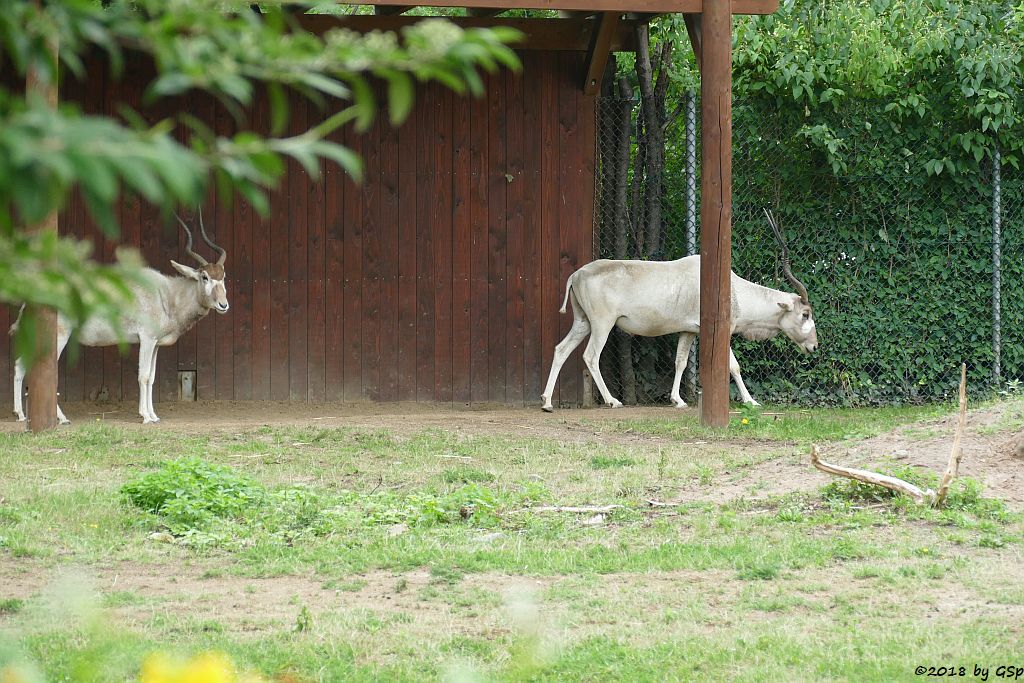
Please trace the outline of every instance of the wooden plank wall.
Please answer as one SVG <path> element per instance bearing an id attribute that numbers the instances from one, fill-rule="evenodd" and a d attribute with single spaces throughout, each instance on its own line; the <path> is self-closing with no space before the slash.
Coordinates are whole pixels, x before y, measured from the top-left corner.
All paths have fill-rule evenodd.
<path id="1" fill-rule="evenodd" d="M 365 181 L 356 186 L 334 165 L 323 164 L 322 182 L 313 184 L 298 164 L 289 162 L 286 177 L 270 198 L 270 215 L 263 220 L 244 202 L 225 203 L 211 191 L 203 206 L 207 229 L 227 251 L 229 314 L 211 314 L 174 346 L 159 350 L 155 401 L 177 400 L 177 371 L 195 370 L 199 399 L 322 401 L 327 400 L 420 401 L 529 405 L 538 402 L 555 345 L 570 328 L 572 315 L 559 315 L 567 275 L 592 258 L 594 100 L 579 90 L 580 53 L 523 51 L 523 70 L 486 75 L 487 96 L 465 99 L 438 85 L 420 86 L 411 118 L 396 130 L 382 117 L 366 134 L 347 129 L 333 135 L 365 158 Z M 62 361 L 62 401 L 137 399 L 137 348 L 125 357 L 113 349 L 83 349 L 76 362 Z M 123 242 L 139 247 L 148 263 L 168 274 L 170 258 L 185 262 L 183 234 L 138 199 L 127 199 L 122 205 Z M 119 102 L 141 105 L 143 66 L 125 69 L 126 80 L 107 79 L 101 64 L 93 64 L 89 86 L 67 83 L 63 99 L 77 101 L 86 112 L 113 113 Z M 191 96 L 144 111 L 151 122 L 184 105 L 223 135 L 234 133 L 237 123 L 207 97 Z M 111 260 L 116 242 L 103 238 L 76 197 L 61 217 L 62 232 L 95 241 L 97 258 Z M 562 369 L 556 400 L 574 406 L 582 401 L 582 345 Z M 330 113 L 293 95 L 290 131 L 304 130 Z M 266 131 L 271 114 L 261 98 L 244 125 Z M 12 376 L 8 338 L 0 334 L 0 370 Z M 0 306 L 0 324 L 13 320 L 13 310 Z"/>

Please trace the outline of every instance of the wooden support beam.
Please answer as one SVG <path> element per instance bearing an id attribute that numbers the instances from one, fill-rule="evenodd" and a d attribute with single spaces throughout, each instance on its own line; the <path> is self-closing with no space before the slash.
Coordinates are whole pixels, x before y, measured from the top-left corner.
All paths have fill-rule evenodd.
<path id="1" fill-rule="evenodd" d="M 391 16 L 400 15 L 409 10 L 413 9 L 416 6 L 402 5 L 376 5 L 374 8 L 374 15 L 379 16 Z"/>
<path id="2" fill-rule="evenodd" d="M 431 0 L 430 7 L 460 7 L 482 9 L 488 8 L 505 10 L 512 9 L 530 9 L 576 11 L 582 11 L 591 13 L 606 12 L 631 12 L 653 14 L 678 13 L 701 13 L 705 5 L 719 0 Z M 779 5 L 779 0 L 732 0 L 728 6 L 733 14 L 770 14 L 775 12 Z M 408 0 L 375 0 L 373 6 L 406 5 Z M 338 4 L 366 4 L 360 0 L 344 0 Z"/>
<path id="3" fill-rule="evenodd" d="M 462 28 L 504 26 L 514 28 L 523 33 L 523 40 L 511 46 L 520 50 L 586 51 L 589 47 L 598 19 L 574 19 L 498 17 L 452 17 L 449 21 Z M 346 28 L 361 32 L 368 32 L 373 30 L 398 31 L 423 19 L 416 16 L 378 16 L 362 15 L 336 16 L 307 14 L 295 18 L 300 26 L 308 31 L 319 34 L 335 28 Z M 611 35 L 610 51 L 633 51 L 635 46 L 634 28 L 637 22 L 621 21 Z"/>
<path id="4" fill-rule="evenodd" d="M 39 432 L 57 427 L 57 390 L 58 378 L 56 345 L 57 337 L 57 314 L 53 308 L 35 307 L 32 311 L 36 317 L 35 359 L 28 371 L 27 378 L 29 397 L 27 413 L 30 431 Z M 51 74 L 52 80 L 43 80 L 36 68 L 29 68 L 26 78 L 26 94 L 43 98 L 51 108 L 56 109 L 58 102 L 58 86 L 56 73 Z M 37 226 L 36 230 L 58 232 L 58 214 L 54 211 Z M 50 47 L 53 65 L 57 66 L 58 46 L 54 43 Z"/>
<path id="5" fill-rule="evenodd" d="M 731 15 L 729 0 L 705 0 L 698 33 L 702 62 L 701 87 L 702 109 L 701 120 L 702 142 L 700 321 L 699 365 L 702 389 L 701 422 L 707 426 L 721 428 L 728 426 L 729 392 L 729 364 L 731 325 L 731 247 L 732 180 L 731 169 L 732 112 Z"/>
<path id="6" fill-rule="evenodd" d="M 691 45 L 695 56 L 699 72 L 701 69 L 702 59 L 701 36 L 701 14 L 688 13 L 683 15 Z"/>
<path id="7" fill-rule="evenodd" d="M 467 16 L 472 17 L 492 17 L 504 12 L 508 8 L 475 8 L 471 7 L 467 9 Z"/>
<path id="8" fill-rule="evenodd" d="M 609 12 L 600 15 L 591 37 L 590 46 L 584 63 L 583 76 L 583 90 L 586 95 L 595 95 L 600 88 L 601 82 L 611 49 L 611 44 L 620 24 L 621 17 L 619 13 Z"/>

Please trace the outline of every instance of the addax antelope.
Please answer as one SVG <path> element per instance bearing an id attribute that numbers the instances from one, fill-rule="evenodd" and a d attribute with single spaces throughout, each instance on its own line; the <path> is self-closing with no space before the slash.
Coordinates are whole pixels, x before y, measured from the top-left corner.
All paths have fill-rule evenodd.
<path id="1" fill-rule="evenodd" d="M 580 268 L 568 278 L 562 313 L 568 301 L 572 305 L 574 320 L 571 330 L 556 347 L 549 376 L 542 398 L 544 411 L 553 411 L 551 399 L 559 371 L 570 354 L 590 334 L 583 358 L 606 404 L 616 408 L 622 405 L 609 391 L 600 372 L 599 359 L 612 328 L 616 326 L 632 335 L 649 336 L 680 332 L 675 359 L 675 374 L 670 398 L 676 407 L 686 407 L 679 393 L 680 380 L 688 359 L 690 346 L 700 331 L 700 256 L 689 256 L 675 261 L 661 262 L 633 260 L 598 260 Z M 732 273 L 732 333 L 753 340 L 769 339 L 782 332 L 805 353 L 813 352 L 819 344 L 806 287 L 792 274 L 787 244 L 771 212 L 764 210 L 780 247 L 782 271 L 798 294 L 793 294 L 755 284 Z M 729 367 L 744 402 L 756 405 L 743 382 L 738 363 L 730 348 Z"/>
<path id="2" fill-rule="evenodd" d="M 77 331 L 77 341 L 86 346 L 111 346 L 122 340 L 132 344 L 139 344 L 139 411 L 144 423 L 156 423 L 160 419 L 154 412 L 152 395 L 155 378 L 158 346 L 170 346 L 212 310 L 224 315 L 229 309 L 225 277 L 226 251 L 214 243 L 207 235 L 200 211 L 199 220 L 202 238 L 219 256 L 216 263 L 210 263 L 193 251 L 192 233 L 181 217 L 176 217 L 187 236 L 186 253 L 199 264 L 197 269 L 170 260 L 172 265 L 182 277 L 168 276 L 151 268 L 145 268 L 142 273 L 147 286 L 138 285 L 133 290 L 133 300 L 119 318 L 119 327 L 112 326 L 108 321 L 96 318 L 86 320 Z M 26 420 L 22 399 L 25 369 L 20 357 L 16 362 L 14 384 L 14 410 L 19 421 Z M 59 358 L 73 331 L 67 318 L 58 315 L 57 352 Z M 63 425 L 69 422 L 58 405 L 58 419 Z M 12 328 L 12 333 L 18 325 L 17 320 Z"/>

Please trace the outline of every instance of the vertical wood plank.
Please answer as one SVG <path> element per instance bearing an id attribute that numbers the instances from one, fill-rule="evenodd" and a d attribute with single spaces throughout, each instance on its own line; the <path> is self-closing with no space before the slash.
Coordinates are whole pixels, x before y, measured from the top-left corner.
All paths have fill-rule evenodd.
<path id="1" fill-rule="evenodd" d="M 272 249 L 271 240 L 271 219 L 252 211 L 251 233 L 253 293 L 252 316 L 252 352 L 251 376 L 252 398 L 256 400 L 269 400 L 271 396 L 271 322 L 272 273 L 271 268 Z M 269 101 L 264 92 L 262 97 L 255 97 L 252 114 L 252 125 L 255 132 L 266 134 L 270 127 Z"/>
<path id="2" fill-rule="evenodd" d="M 505 173 L 507 161 L 506 152 L 506 92 L 503 72 L 488 75 L 487 83 L 488 113 L 488 147 L 489 153 L 488 186 L 488 354 L 489 362 L 488 397 L 490 401 L 506 403 L 506 376 L 507 360 L 505 356 L 506 318 L 506 271 L 507 265 L 506 244 L 507 236 L 506 213 L 506 199 L 508 182 Z"/>
<path id="3" fill-rule="evenodd" d="M 324 193 L 326 232 L 325 266 L 326 270 L 325 299 L 326 304 L 325 345 L 325 397 L 329 402 L 344 399 L 345 377 L 345 351 L 344 340 L 345 318 L 344 290 L 345 212 L 344 207 L 346 188 L 349 182 L 344 171 L 336 163 L 328 163 L 325 170 Z M 344 136 L 340 130 L 330 134 L 331 142 L 343 142 Z M 330 107 L 340 106 L 336 100 L 330 100 Z"/>
<path id="4" fill-rule="evenodd" d="M 506 210 L 507 252 L 506 306 L 505 317 L 506 399 L 507 403 L 522 404 L 524 397 L 524 352 L 523 345 L 525 300 L 523 255 L 524 249 L 524 134 L 524 109 L 523 94 L 524 90 L 522 74 L 509 70 L 504 72 L 507 92 L 506 121 L 507 159 L 505 174 L 508 180 Z"/>
<path id="5" fill-rule="evenodd" d="M 326 333 L 326 274 L 327 270 L 325 209 L 326 171 L 327 162 L 321 160 L 319 178 L 307 184 L 308 250 L 307 258 L 308 278 L 307 301 L 307 337 L 308 341 L 307 356 L 307 374 L 308 378 L 307 401 L 322 402 L 326 399 L 326 354 L 327 350 Z M 325 116 L 324 110 L 309 103 L 307 113 L 309 125 L 314 125 Z"/>
<path id="6" fill-rule="evenodd" d="M 228 313 L 220 314 L 214 311 L 208 316 L 213 319 L 206 324 L 213 334 L 213 377 L 214 391 L 211 397 L 220 400 L 229 400 L 235 398 L 234 387 L 234 365 L 235 333 L 246 314 L 245 308 L 239 306 L 240 301 L 235 296 L 237 291 L 233 268 L 238 262 L 235 243 L 238 227 L 235 221 L 235 205 L 243 200 L 239 197 L 220 198 L 216 194 L 216 188 L 212 188 L 212 206 L 215 210 L 213 227 L 215 232 L 211 236 L 212 240 L 227 252 L 225 281 L 230 308 Z M 219 136 L 230 136 L 234 131 L 234 123 L 227 111 L 211 99 L 212 121 Z M 210 258 L 218 257 L 214 251 Z"/>
<path id="7" fill-rule="evenodd" d="M 434 401 L 435 358 L 434 353 L 434 295 L 435 289 L 433 235 L 433 208 L 436 197 L 436 174 L 433 166 L 434 124 L 439 86 L 430 83 L 423 90 L 422 102 L 417 109 L 417 119 L 420 132 L 417 141 L 417 176 L 418 180 L 416 240 L 417 260 L 417 373 L 417 401 Z"/>
<path id="8" fill-rule="evenodd" d="M 59 401 L 65 403 L 82 401 L 84 397 L 84 367 L 81 356 L 81 347 L 75 348 L 70 344 L 62 356 L 59 369 L 63 376 L 61 385 Z M 68 206 L 60 222 L 59 228 L 62 235 L 82 239 L 86 211 L 80 194 L 76 189 L 71 195 Z M 61 85 L 62 89 L 61 96 L 62 100 L 76 103 L 85 110 L 87 100 L 87 93 L 83 82 L 70 76 Z M 5 334 L 17 313 L 19 307 L 0 306 L 0 336 L 9 339 Z M 0 351 L 0 378 L 6 378 L 13 374 L 13 355 L 4 351 Z M 85 56 L 86 73 L 96 74 L 97 81 L 101 78 L 102 66 L 92 54 Z M 7 406 L 12 397 L 11 392 L 4 392 L 0 397 L 0 406 Z M 7 318 L 8 311 L 12 317 Z"/>
<path id="9" fill-rule="evenodd" d="M 471 177 L 470 182 L 469 213 L 471 238 L 470 247 L 470 323 L 472 332 L 470 340 L 470 401 L 477 403 L 489 401 L 489 361 L 488 268 L 489 230 L 488 183 L 490 167 L 488 140 L 488 119 L 489 107 L 487 97 L 481 96 L 472 99 L 469 104 L 470 116 L 469 164 Z"/>
<path id="10" fill-rule="evenodd" d="M 452 400 L 461 403 L 468 403 L 471 399 L 471 341 L 478 331 L 473 329 L 471 321 L 471 271 L 472 241 L 471 200 L 472 179 L 470 162 L 471 116 L 471 102 L 464 98 L 456 98 L 453 103 L 452 202 L 452 382 Z"/>
<path id="11" fill-rule="evenodd" d="M 307 302 L 308 288 L 308 188 L 310 180 L 306 172 L 297 161 L 290 160 L 288 166 L 288 224 L 289 228 L 288 247 L 288 310 L 287 314 L 288 336 L 288 400 L 293 401 L 306 401 L 308 393 L 308 318 Z M 289 98 L 291 113 L 289 125 L 289 135 L 298 135 L 307 130 L 307 100 L 297 93 L 290 93 Z"/>
<path id="12" fill-rule="evenodd" d="M 103 359 L 102 386 L 106 388 L 106 396 L 113 401 L 120 401 L 122 397 L 121 370 L 122 362 L 119 348 L 115 345 L 104 347 L 102 351 Z M 117 117 L 116 104 L 120 99 L 126 86 L 126 79 L 130 77 L 134 69 L 126 69 L 119 81 L 112 79 L 108 80 L 105 102 L 102 111 L 105 115 Z M 115 259 L 115 250 L 119 243 L 120 235 L 109 236 L 100 232 L 100 240 L 95 253 L 98 259 L 104 263 L 112 263 Z M 122 185 L 119 200 L 122 204 L 127 197 L 126 190 Z M 115 215 L 119 219 L 117 206 L 115 207 Z"/>
<path id="13" fill-rule="evenodd" d="M 446 88 L 441 88 L 436 94 L 433 155 L 433 169 L 436 180 L 431 224 L 433 228 L 435 300 L 434 312 L 435 360 L 434 396 L 437 401 L 452 402 L 453 351 L 452 347 L 453 263 L 452 150 L 453 92 Z"/>
<path id="14" fill-rule="evenodd" d="M 380 141 L 380 230 L 382 247 L 380 301 L 380 377 L 379 400 L 391 402 L 399 399 L 399 270 L 400 248 L 399 223 L 400 217 L 399 194 L 399 131 L 387 121 L 383 119 Z"/>
<path id="15" fill-rule="evenodd" d="M 128 196 L 120 206 L 120 216 L 122 235 L 122 244 L 142 250 L 143 212 L 142 202 L 138 196 Z M 132 344 L 127 347 L 121 363 L 121 394 L 118 398 L 125 401 L 137 402 L 139 397 L 138 372 L 138 345 Z M 142 86 L 141 79 L 145 74 L 125 73 L 125 79 L 121 84 L 119 102 L 137 112 L 140 112 L 142 101 Z"/>
<path id="16" fill-rule="evenodd" d="M 579 232 L 578 228 L 580 191 L 579 184 L 579 154 L 578 89 L 572 86 L 578 73 L 578 60 L 576 53 L 564 53 L 559 55 L 558 91 L 558 135 L 559 141 L 558 182 L 559 192 L 558 215 L 559 237 L 559 281 L 563 287 L 569 276 L 579 267 Z M 560 378 L 562 400 L 575 406 L 581 403 L 581 353 L 583 348 L 582 344 L 573 354 L 563 368 Z M 560 323 L 560 336 L 564 336 L 572 325 L 572 316 L 564 315 Z"/>
<path id="17" fill-rule="evenodd" d="M 269 225 L 270 273 L 270 399 L 275 400 L 288 400 L 290 390 L 290 327 L 289 323 L 290 303 L 290 277 L 291 237 L 292 229 L 290 207 L 291 200 L 288 179 L 296 170 L 296 161 L 286 161 L 286 178 L 270 194 L 270 221 Z M 289 128 L 295 127 L 294 112 L 289 110 Z M 293 101 L 289 98 L 289 107 Z"/>
<path id="18" fill-rule="evenodd" d="M 525 51 L 522 55 L 523 62 L 524 104 L 524 200 L 523 204 L 524 222 L 524 341 L 524 401 L 528 404 L 537 400 L 542 392 L 544 347 L 541 331 L 543 318 L 549 313 L 544 308 L 542 296 L 542 242 L 544 227 L 542 208 L 542 186 L 541 163 L 544 153 L 541 123 L 542 111 L 540 68 L 543 68 L 542 56 L 533 51 Z"/>
<path id="19" fill-rule="evenodd" d="M 418 140 L 420 111 L 424 106 L 424 87 L 419 87 L 415 99 L 415 108 L 398 131 L 398 184 L 398 241 L 397 245 L 398 267 L 398 401 L 412 401 L 417 399 L 417 333 L 418 311 L 417 286 L 418 279 L 417 266 L 417 219 L 419 184 L 417 165 L 419 144 Z"/>
<path id="20" fill-rule="evenodd" d="M 253 224 L 255 220 L 255 213 L 251 205 L 240 197 L 236 196 L 232 206 L 232 241 L 226 264 L 228 277 L 231 282 L 231 287 L 228 292 L 231 309 L 230 318 L 226 321 L 232 328 L 231 362 L 232 366 L 232 397 L 237 400 L 253 400 L 253 380 L 254 338 L 256 334 L 253 317 L 254 297 L 254 271 Z M 250 128 L 256 125 L 254 111 L 250 110 L 248 124 Z M 227 131 L 233 130 L 233 123 L 229 121 Z M 223 361 L 218 355 L 218 372 Z M 217 123 L 219 133 L 221 124 Z"/>
<path id="21" fill-rule="evenodd" d="M 344 191 L 344 285 L 343 289 L 345 326 L 343 331 L 344 343 L 344 401 L 355 401 L 362 398 L 362 360 L 361 356 L 362 338 L 362 265 L 363 253 L 362 234 L 363 218 L 362 214 L 363 206 L 361 187 L 347 178 Z M 345 144 L 357 154 L 363 155 L 363 138 L 351 125 L 345 128 Z"/>
<path id="22" fill-rule="evenodd" d="M 196 346 L 195 352 L 196 362 L 196 395 L 199 400 L 209 400 L 215 398 L 216 376 L 216 337 L 219 314 L 212 310 L 206 317 L 198 322 L 193 329 Z M 202 203 L 203 224 L 212 240 L 226 248 L 231 245 L 221 244 L 219 238 L 227 233 L 226 226 L 222 227 L 220 222 L 215 188 L 211 185 Z M 212 98 L 197 92 L 189 97 L 192 112 L 209 125 L 216 127 L 215 113 Z M 194 250 L 208 260 L 216 260 L 216 253 L 206 245 L 199 231 L 199 224 L 198 220 L 192 224 L 195 241 Z M 190 263 L 194 268 L 196 263 Z M 183 251 L 181 256 L 186 257 Z"/>
<path id="23" fill-rule="evenodd" d="M 380 163 L 379 154 L 381 127 L 385 125 L 381 116 L 377 116 L 372 127 L 362 135 L 364 168 L 364 176 L 360 197 L 362 204 L 362 277 L 358 294 L 362 301 L 362 315 L 360 351 L 362 379 L 361 398 L 371 400 L 379 400 L 380 370 L 380 265 L 382 257 L 382 248 L 380 230 Z"/>
<path id="24" fill-rule="evenodd" d="M 542 266 L 542 319 L 541 324 L 542 350 L 545 370 L 550 370 L 555 346 L 565 334 L 560 332 L 562 322 L 559 310 L 564 282 L 560 281 L 559 238 L 559 189 L 558 92 L 558 57 L 549 54 L 544 57 L 539 78 L 541 104 L 540 111 L 543 154 L 541 160 Z M 552 400 L 557 405 L 562 399 L 562 383 L 558 381 Z M 571 362 L 567 362 L 562 369 L 559 380 L 572 368 Z"/>

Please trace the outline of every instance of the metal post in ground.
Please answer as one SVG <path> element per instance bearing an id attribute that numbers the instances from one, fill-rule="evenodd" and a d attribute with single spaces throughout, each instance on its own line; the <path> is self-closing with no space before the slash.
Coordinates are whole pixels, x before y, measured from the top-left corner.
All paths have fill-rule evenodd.
<path id="1" fill-rule="evenodd" d="M 993 378 L 997 387 L 1001 382 L 1001 230 L 1001 157 L 999 148 L 997 143 L 994 148 L 992 169 L 993 181 L 992 210 L 992 255 L 993 277 L 992 311 L 993 319 L 993 337 L 992 342 L 994 354 L 993 361 Z"/>
<path id="2" fill-rule="evenodd" d="M 692 91 L 685 94 L 686 109 L 685 128 L 686 161 L 685 165 L 686 191 L 686 255 L 697 254 L 696 171 L 696 95 Z M 692 404 L 696 405 L 697 387 L 697 349 L 698 343 L 694 342 L 691 347 L 683 381 L 683 396 Z"/>

